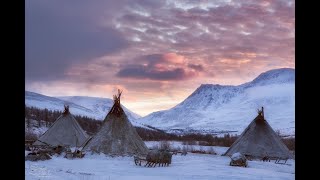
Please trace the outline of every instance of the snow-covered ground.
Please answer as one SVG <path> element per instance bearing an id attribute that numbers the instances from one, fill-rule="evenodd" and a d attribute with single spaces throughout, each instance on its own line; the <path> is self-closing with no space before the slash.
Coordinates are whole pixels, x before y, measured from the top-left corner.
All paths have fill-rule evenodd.
<path id="1" fill-rule="evenodd" d="M 38 179 L 48 179 L 52 180 L 56 179 L 85 180 L 94 180 L 98 179 L 109 180 L 161 180 L 167 180 L 210 179 L 253 179 L 295 179 L 295 160 L 288 160 L 287 165 L 276 164 L 273 162 L 249 161 L 247 168 L 229 166 L 230 159 L 231 158 L 219 155 L 228 149 L 225 147 L 212 147 L 219 152 L 217 155 L 197 154 L 189 153 L 185 156 L 177 155 L 173 155 L 172 164 L 168 167 L 159 167 L 151 168 L 135 165 L 132 157 L 121 157 L 113 158 L 102 155 L 92 155 L 88 154 L 82 159 L 69 160 L 62 157 L 54 157 L 50 160 L 34 162 L 28 161 L 25 162 L 25 176 L 27 180 Z M 148 147 L 154 146 L 157 142 L 146 142 Z M 179 143 L 173 141 L 172 146 L 179 146 Z"/>

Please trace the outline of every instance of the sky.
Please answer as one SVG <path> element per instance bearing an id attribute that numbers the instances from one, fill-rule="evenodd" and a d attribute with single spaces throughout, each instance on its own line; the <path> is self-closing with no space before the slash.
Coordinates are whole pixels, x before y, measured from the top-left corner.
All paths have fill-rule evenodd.
<path id="1" fill-rule="evenodd" d="M 273 69 L 286 67 L 295 68 L 295 1 L 287 0 L 167 0 L 160 1 L 150 0 L 121 0 L 95 1 L 79 0 L 75 1 L 55 0 L 26 0 L 25 12 L 25 80 L 26 90 L 52 96 L 89 96 L 111 98 L 119 88 L 123 90 L 121 103 L 134 112 L 143 116 L 156 111 L 168 109 L 175 106 L 186 98 L 198 87 L 202 84 L 238 85 L 250 81 L 263 72 Z"/>

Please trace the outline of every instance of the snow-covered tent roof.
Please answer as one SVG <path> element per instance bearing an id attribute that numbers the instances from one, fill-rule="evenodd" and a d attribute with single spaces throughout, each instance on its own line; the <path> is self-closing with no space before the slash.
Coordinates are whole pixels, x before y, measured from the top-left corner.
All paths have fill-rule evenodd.
<path id="1" fill-rule="evenodd" d="M 261 158 L 265 156 L 272 158 L 293 158 L 293 156 L 290 152 L 286 145 L 284 144 L 280 138 L 271 127 L 268 122 L 264 119 L 263 106 L 262 110 L 258 112 L 258 116 L 253 120 L 240 136 L 232 145 L 223 155 L 227 155 L 230 156 L 235 153 L 239 152 L 242 154 L 256 158 Z"/>
<path id="2" fill-rule="evenodd" d="M 44 145 L 48 144 L 54 146 L 59 146 L 57 145 L 75 147 L 80 147 L 89 137 L 87 134 L 81 127 L 73 116 L 69 111 L 69 107 L 65 105 L 65 109 L 64 111 L 57 119 L 47 131 L 42 135 L 39 138 L 34 144 L 35 145 Z"/>
<path id="3" fill-rule="evenodd" d="M 147 154 L 148 150 L 147 146 L 145 144 L 140 137 L 131 123 L 128 119 L 120 104 L 120 99 L 121 93 L 119 89 L 118 96 L 114 95 L 114 104 L 107 115 L 100 130 L 92 138 L 83 148 L 84 151 L 90 151 L 94 153 L 103 153 L 107 155 L 115 156 L 134 155 L 143 155 Z"/>

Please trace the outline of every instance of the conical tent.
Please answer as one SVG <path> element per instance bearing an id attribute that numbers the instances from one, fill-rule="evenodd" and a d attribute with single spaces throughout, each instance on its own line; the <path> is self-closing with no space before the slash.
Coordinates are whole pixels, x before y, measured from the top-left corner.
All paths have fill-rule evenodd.
<path id="1" fill-rule="evenodd" d="M 230 156 L 235 153 L 238 152 L 247 156 L 254 158 L 261 158 L 267 156 L 270 158 L 293 158 L 293 155 L 275 132 L 264 118 L 263 106 L 261 111 L 259 110 L 258 115 L 249 125 L 240 136 L 232 145 L 223 155 L 227 155 Z"/>
<path id="2" fill-rule="evenodd" d="M 140 137 L 131 123 L 128 119 L 120 104 L 120 99 L 121 93 L 118 89 L 118 96 L 114 95 L 114 104 L 107 115 L 104 121 L 102 126 L 95 136 L 93 136 L 91 140 L 84 146 L 83 151 L 90 151 L 94 153 L 103 153 L 107 155 L 116 156 L 122 156 L 143 155 L 147 154 L 148 150 L 147 146 L 145 144 Z"/>
<path id="3" fill-rule="evenodd" d="M 81 146 L 89 137 L 86 133 L 81 127 L 73 116 L 69 111 L 69 107 L 65 105 L 65 109 L 63 113 L 57 119 L 49 129 L 41 136 L 39 138 L 34 144 L 35 145 L 46 145 L 48 144 L 52 146 L 57 146 L 59 145 L 64 146 L 77 147 L 81 147 Z"/>

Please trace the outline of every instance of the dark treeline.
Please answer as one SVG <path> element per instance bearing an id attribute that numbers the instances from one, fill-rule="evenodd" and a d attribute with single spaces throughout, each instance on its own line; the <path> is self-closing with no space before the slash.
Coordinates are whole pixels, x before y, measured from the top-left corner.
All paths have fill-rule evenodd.
<path id="1" fill-rule="evenodd" d="M 31 120 L 35 120 L 37 122 L 37 126 L 40 127 L 40 126 L 44 126 L 48 127 L 52 125 L 55 121 L 62 113 L 62 111 L 58 111 L 54 110 L 54 111 L 46 109 L 41 109 L 33 107 L 29 107 L 25 106 L 25 120 L 28 128 L 30 126 Z M 93 135 L 96 131 L 97 132 L 100 127 L 102 123 L 102 121 L 97 120 L 84 116 L 74 115 L 75 118 L 80 125 L 89 135 Z"/>
<path id="2" fill-rule="evenodd" d="M 206 135 L 198 133 L 198 134 L 194 133 L 190 134 L 180 135 L 166 133 L 163 131 L 159 130 L 155 128 L 151 128 L 151 129 L 155 129 L 155 131 L 139 127 L 135 127 L 139 135 L 143 140 L 148 141 L 183 141 L 184 146 L 185 145 L 194 145 L 215 146 L 231 146 L 233 142 L 237 139 L 237 136 L 232 136 L 228 134 L 226 134 L 222 137 L 218 137 L 207 134 Z M 198 141 L 199 143 L 196 142 Z"/>
<path id="3" fill-rule="evenodd" d="M 167 133 L 161 130 L 151 126 L 146 126 L 150 128 L 150 129 L 139 127 L 135 127 L 140 137 L 145 141 L 183 141 L 183 144 L 188 145 L 194 145 L 199 144 L 197 145 L 212 146 L 223 146 L 230 147 L 239 136 L 234 136 L 226 134 L 222 137 L 213 136 L 208 134 L 204 135 L 205 134 L 199 134 L 193 133 L 191 134 L 179 135 Z M 49 127 L 61 115 L 62 111 L 53 111 L 46 109 L 42 109 L 31 107 L 25 106 L 25 119 L 27 126 L 31 126 L 30 125 L 31 120 L 35 120 L 38 127 L 43 126 Z M 101 127 L 102 121 L 96 120 L 85 116 L 73 115 L 82 128 L 90 135 L 94 135 L 99 129 Z M 295 138 L 282 138 L 283 141 L 291 151 L 295 149 Z M 33 135 L 27 135 L 31 137 Z"/>

